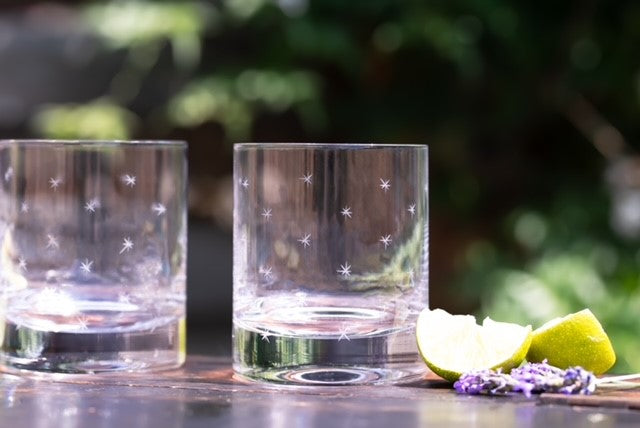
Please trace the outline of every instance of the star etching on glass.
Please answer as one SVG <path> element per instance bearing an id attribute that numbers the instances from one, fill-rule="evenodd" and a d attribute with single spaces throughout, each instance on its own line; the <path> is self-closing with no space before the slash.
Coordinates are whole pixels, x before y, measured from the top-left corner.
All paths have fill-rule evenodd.
<path id="1" fill-rule="evenodd" d="M 261 214 L 261 216 L 265 218 L 266 221 L 269 221 L 272 216 L 272 211 L 269 207 L 269 209 L 265 208 Z"/>
<path id="2" fill-rule="evenodd" d="M 246 178 L 241 178 L 239 181 L 240 185 L 245 189 L 247 189 L 249 186 L 249 180 Z"/>
<path id="3" fill-rule="evenodd" d="M 350 341 L 350 339 L 348 336 L 348 330 L 349 330 L 347 325 L 343 323 L 339 331 L 340 335 L 338 339 L 338 341 L 340 341 L 344 339 L 348 341 Z"/>
<path id="4" fill-rule="evenodd" d="M 20 257 L 18 261 L 19 261 L 18 265 L 18 269 L 24 271 L 24 272 L 28 271 L 27 264 L 26 260 L 22 257 Z"/>
<path id="5" fill-rule="evenodd" d="M 51 177 L 48 182 L 50 184 L 50 188 L 54 190 L 55 191 L 57 191 L 58 187 L 62 184 L 63 180 L 61 178 L 57 178 Z"/>
<path id="6" fill-rule="evenodd" d="M 391 235 L 384 235 L 380 237 L 379 242 L 383 243 L 385 248 L 386 249 L 390 244 L 392 242 Z"/>
<path id="7" fill-rule="evenodd" d="M 100 202 L 98 198 L 92 198 L 92 199 L 86 202 L 84 206 L 85 211 L 92 213 L 95 213 L 95 210 L 100 207 Z"/>
<path id="8" fill-rule="evenodd" d="M 88 319 L 86 316 L 82 315 L 82 316 L 77 317 L 77 323 L 79 330 L 87 330 L 88 328 Z"/>
<path id="9" fill-rule="evenodd" d="M 129 251 L 133 248 L 134 245 L 132 241 L 129 237 L 125 237 L 122 244 L 122 248 L 119 253 L 120 254 L 122 254 Z"/>
<path id="10" fill-rule="evenodd" d="M 301 238 L 297 240 L 297 241 L 301 243 L 305 249 L 311 245 L 311 236 L 310 234 L 306 234 Z"/>
<path id="11" fill-rule="evenodd" d="M 345 278 L 347 278 L 351 276 L 351 265 L 347 262 L 346 261 L 344 265 L 340 264 L 340 269 L 337 270 L 337 274 L 338 273 Z"/>
<path id="12" fill-rule="evenodd" d="M 24 201 L 21 203 L 20 212 L 24 213 L 28 213 L 30 209 L 29 204 L 25 201 Z"/>
<path id="13" fill-rule="evenodd" d="M 416 210 L 416 204 L 410 204 L 407 210 L 411 215 L 412 218 L 415 214 Z"/>
<path id="14" fill-rule="evenodd" d="M 45 248 L 50 249 L 59 249 L 59 244 L 58 240 L 55 236 L 51 234 L 47 234 L 47 243 Z"/>
<path id="15" fill-rule="evenodd" d="M 346 218 L 351 218 L 352 216 L 352 212 L 350 207 L 349 206 L 345 206 L 341 211 L 341 215 L 342 215 Z"/>
<path id="16" fill-rule="evenodd" d="M 268 266 L 261 266 L 259 269 L 259 273 L 262 274 L 265 280 L 270 280 L 273 278 L 272 267 Z"/>
<path id="17" fill-rule="evenodd" d="M 119 293 L 118 298 L 118 302 L 121 303 L 126 304 L 130 304 L 131 302 L 131 298 L 129 294 L 125 293 Z"/>
<path id="18" fill-rule="evenodd" d="M 88 274 L 92 272 L 92 269 L 93 261 L 89 261 L 89 260 L 85 258 L 85 261 L 81 263 L 80 268 L 80 269 L 83 273 Z"/>
<path id="19" fill-rule="evenodd" d="M 389 179 L 385 180 L 382 178 L 380 178 L 380 180 L 381 184 L 379 185 L 382 190 L 386 193 L 390 188 L 391 187 L 390 182 L 391 180 Z"/>
<path id="20" fill-rule="evenodd" d="M 124 174 L 121 178 L 122 182 L 127 186 L 131 187 L 132 189 L 136 184 L 136 176 L 128 174 Z"/>
<path id="21" fill-rule="evenodd" d="M 269 334 L 265 332 L 264 332 L 260 334 L 261 338 L 262 341 L 266 341 L 268 343 L 270 342 L 269 338 Z"/>
<path id="22" fill-rule="evenodd" d="M 299 179 L 303 181 L 307 186 L 312 184 L 312 174 L 306 173 L 307 174 L 303 174 L 303 176 L 299 178 Z"/>
<path id="23" fill-rule="evenodd" d="M 165 214 L 166 212 L 166 206 L 161 203 L 154 203 L 151 208 L 153 212 L 155 212 L 157 216 L 161 216 Z"/>

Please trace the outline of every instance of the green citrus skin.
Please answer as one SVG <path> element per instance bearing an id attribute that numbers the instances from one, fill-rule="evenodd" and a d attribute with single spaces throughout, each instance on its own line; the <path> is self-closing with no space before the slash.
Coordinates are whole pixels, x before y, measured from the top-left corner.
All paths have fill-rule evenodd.
<path id="1" fill-rule="evenodd" d="M 612 344 L 600 323 L 589 309 L 585 309 L 579 312 L 568 315 L 562 318 L 553 319 L 534 331 L 531 345 L 527 354 L 526 359 L 531 362 L 541 362 L 546 359 L 549 364 L 564 369 L 574 366 L 579 366 L 597 375 L 605 373 L 615 364 L 616 356 Z"/>

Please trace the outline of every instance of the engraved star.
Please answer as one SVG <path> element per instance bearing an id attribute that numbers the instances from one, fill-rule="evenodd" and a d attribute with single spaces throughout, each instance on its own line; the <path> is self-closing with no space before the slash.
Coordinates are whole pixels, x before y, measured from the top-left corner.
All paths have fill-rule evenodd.
<path id="1" fill-rule="evenodd" d="M 390 185 L 390 179 L 385 180 L 381 178 L 380 179 L 381 184 L 379 185 L 381 189 L 383 189 L 385 193 L 388 191 L 391 186 Z"/>
<path id="2" fill-rule="evenodd" d="M 28 203 L 23 201 L 21 204 L 20 211 L 23 213 L 28 213 L 30 208 Z"/>
<path id="3" fill-rule="evenodd" d="M 244 178 L 240 179 L 240 185 L 245 189 L 247 189 L 249 186 L 249 180 L 247 178 Z"/>
<path id="4" fill-rule="evenodd" d="M 270 342 L 269 338 L 269 334 L 265 332 L 264 332 L 260 334 L 262 340 L 267 342 L 268 343 Z"/>
<path id="5" fill-rule="evenodd" d="M 81 316 L 77 318 L 77 324 L 80 330 L 86 330 L 88 329 L 88 325 L 87 324 L 88 320 L 86 316 Z"/>
<path id="6" fill-rule="evenodd" d="M 415 214 L 416 210 L 416 204 L 410 204 L 407 210 L 411 215 L 412 218 Z"/>
<path id="7" fill-rule="evenodd" d="M 166 208 L 163 204 L 159 203 L 154 203 L 151 208 L 156 214 L 158 216 L 160 216 L 166 213 Z"/>
<path id="8" fill-rule="evenodd" d="M 337 272 L 338 273 L 344 277 L 350 277 L 351 273 L 351 265 L 348 264 L 348 262 L 344 262 L 346 263 L 343 266 L 341 263 L 339 271 L 338 269 Z"/>
<path id="9" fill-rule="evenodd" d="M 27 267 L 27 263 L 25 259 L 22 257 L 19 258 L 18 269 L 19 269 L 26 272 L 27 271 L 28 271 Z"/>
<path id="10" fill-rule="evenodd" d="M 350 342 L 350 338 L 348 336 L 348 326 L 347 328 L 346 324 L 343 324 L 340 329 L 339 331 L 340 335 L 338 339 L 338 341 L 342 341 L 340 340 L 345 339 Z"/>
<path id="11" fill-rule="evenodd" d="M 310 234 L 305 234 L 302 238 L 297 240 L 299 242 L 303 245 L 304 248 L 309 247 L 311 244 Z"/>
<path id="12" fill-rule="evenodd" d="M 312 174 L 310 174 L 306 173 L 308 174 L 303 174 L 303 176 L 298 179 L 302 180 L 307 185 L 311 185 L 312 183 Z"/>
<path id="13" fill-rule="evenodd" d="M 10 181 L 10 180 L 13 176 L 14 175 L 14 171 L 12 167 L 9 167 L 5 173 L 4 176 L 4 178 L 6 182 Z"/>
<path id="14" fill-rule="evenodd" d="M 94 198 L 85 203 L 84 210 L 88 212 L 94 213 L 96 209 L 100 207 L 100 203 L 99 199 L 95 198 Z"/>
<path id="15" fill-rule="evenodd" d="M 119 253 L 120 254 L 130 251 L 133 247 L 134 245 L 132 241 L 131 241 L 129 237 L 125 237 L 122 244 L 122 248 Z"/>
<path id="16" fill-rule="evenodd" d="M 264 277 L 265 279 L 269 280 L 273 278 L 272 269 L 272 267 L 268 266 L 264 266 L 266 267 L 260 267 L 259 269 L 259 273 L 261 273 Z"/>
<path id="17" fill-rule="evenodd" d="M 127 304 L 131 303 L 131 300 L 129 295 L 125 293 L 120 293 L 118 296 L 118 301 L 121 303 Z"/>
<path id="18" fill-rule="evenodd" d="M 126 174 L 122 176 L 121 179 L 125 184 L 126 185 L 132 188 L 133 187 L 136 185 L 136 176 L 133 176 L 129 174 Z"/>
<path id="19" fill-rule="evenodd" d="M 60 178 L 55 178 L 51 177 L 48 182 L 49 182 L 50 186 L 54 191 L 57 191 L 58 187 L 59 187 L 63 180 Z"/>
<path id="20" fill-rule="evenodd" d="M 88 259 L 85 259 L 85 261 L 81 263 L 80 268 L 81 271 L 87 274 L 90 273 L 91 273 L 92 269 L 93 261 L 89 261 Z"/>
<path id="21" fill-rule="evenodd" d="M 378 240 L 384 244 L 385 249 L 389 246 L 392 241 L 391 236 L 392 235 L 388 235 L 384 236 L 384 235 Z"/>
<path id="22" fill-rule="evenodd" d="M 346 218 L 351 218 L 352 216 L 352 212 L 350 207 L 346 206 L 341 210 L 341 215 L 342 215 Z"/>
<path id="23" fill-rule="evenodd" d="M 55 236 L 51 234 L 47 234 L 47 239 L 48 241 L 46 247 L 48 249 L 59 249 L 59 244 L 58 240 Z"/>
<path id="24" fill-rule="evenodd" d="M 269 209 L 264 208 L 262 213 L 261 215 L 266 219 L 264 220 L 269 221 L 272 215 L 272 211 L 273 210 Z"/>

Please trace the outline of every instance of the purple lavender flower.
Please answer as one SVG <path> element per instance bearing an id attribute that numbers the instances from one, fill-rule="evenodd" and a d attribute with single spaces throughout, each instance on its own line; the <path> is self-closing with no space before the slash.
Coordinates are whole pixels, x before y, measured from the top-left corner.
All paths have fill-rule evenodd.
<path id="1" fill-rule="evenodd" d="M 495 395 L 504 395 L 510 393 L 521 393 L 528 397 L 533 393 L 551 392 L 567 394 L 590 394 L 595 391 L 597 380 L 592 373 L 580 367 L 574 367 L 564 370 L 547 364 L 546 360 L 541 363 L 528 363 L 521 367 L 512 370 L 510 374 L 503 373 L 499 370 L 482 370 L 470 372 L 462 375 L 454 385 L 457 392 L 463 394 L 476 395 L 480 394 Z"/>
<path id="2" fill-rule="evenodd" d="M 501 372 L 501 370 L 494 371 L 492 370 L 479 370 L 464 374 L 454 383 L 454 387 L 458 393 L 473 395 L 485 394 L 494 395 L 503 395 L 512 391 L 514 387 L 517 387 L 517 382 L 510 376 Z"/>

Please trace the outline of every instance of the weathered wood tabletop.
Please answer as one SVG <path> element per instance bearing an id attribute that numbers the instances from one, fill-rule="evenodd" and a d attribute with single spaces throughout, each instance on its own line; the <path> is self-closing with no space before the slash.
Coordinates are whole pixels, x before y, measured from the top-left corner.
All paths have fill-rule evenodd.
<path id="1" fill-rule="evenodd" d="M 508 397 L 471 397 L 457 395 L 441 381 L 431 377 L 410 386 L 315 387 L 282 387 L 243 381 L 234 377 L 228 358 L 189 357 L 184 368 L 163 373 L 107 376 L 54 375 L 21 377 L 3 373 L 1 383 L 0 426 L 5 427 L 166 427 L 208 427 L 212 426 L 251 427 L 359 427 L 450 426 L 499 427 L 508 426 L 529 427 L 640 426 L 640 407 L 631 395 L 621 393 L 598 396 L 569 398 L 545 395 L 531 399 Z"/>

